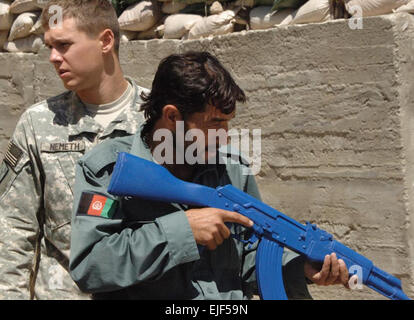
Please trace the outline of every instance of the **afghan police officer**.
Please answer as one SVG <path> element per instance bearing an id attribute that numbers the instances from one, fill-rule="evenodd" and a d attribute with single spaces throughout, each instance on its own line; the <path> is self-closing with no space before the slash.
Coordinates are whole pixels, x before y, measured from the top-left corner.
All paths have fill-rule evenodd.
<path id="1" fill-rule="evenodd" d="M 258 189 L 253 175 L 248 174 L 248 165 L 239 154 L 226 147 L 222 146 L 209 136 L 210 130 L 227 132 L 229 122 L 235 116 L 236 102 L 246 101 L 245 94 L 228 72 L 214 56 L 205 52 L 190 52 L 178 55 L 172 55 L 164 59 L 159 66 L 153 82 L 150 94 L 144 96 L 143 108 L 147 120 L 135 135 L 105 141 L 81 158 L 77 164 L 72 224 L 70 267 L 71 275 L 82 291 L 92 293 L 97 298 L 164 299 L 242 299 L 251 297 L 257 290 L 255 274 L 255 258 L 257 242 L 251 248 L 230 237 L 231 233 L 244 234 L 253 223 L 239 213 L 211 208 L 191 208 L 175 204 L 169 204 L 132 197 L 115 197 L 107 192 L 118 152 L 125 152 L 161 164 L 177 177 L 183 180 L 212 187 L 230 184 L 260 199 Z M 301 257 L 286 249 L 283 258 L 285 287 L 289 298 L 309 298 L 306 279 L 322 284 L 347 283 L 348 273 L 344 262 L 334 256 L 327 256 L 322 270 L 316 269 Z M 186 135 L 193 129 L 198 139 L 179 141 L 178 137 Z M 197 162 L 189 161 L 195 149 Z M 155 151 L 162 145 L 163 152 Z M 168 131 L 175 140 L 168 138 Z M 185 133 L 179 131 L 183 126 Z"/>
<path id="2" fill-rule="evenodd" d="M 21 117 L 10 141 L 6 155 L 0 167 L 0 299 L 81 299 L 90 297 L 80 291 L 68 274 L 70 239 L 70 224 L 76 161 L 87 151 L 102 141 L 115 137 L 131 135 L 136 131 L 143 118 L 139 111 L 141 88 L 124 76 L 120 66 L 119 53 L 120 32 L 116 13 L 108 0 L 51 0 L 42 12 L 42 23 L 45 30 L 45 42 L 50 50 L 50 61 L 68 91 L 28 108 Z"/>

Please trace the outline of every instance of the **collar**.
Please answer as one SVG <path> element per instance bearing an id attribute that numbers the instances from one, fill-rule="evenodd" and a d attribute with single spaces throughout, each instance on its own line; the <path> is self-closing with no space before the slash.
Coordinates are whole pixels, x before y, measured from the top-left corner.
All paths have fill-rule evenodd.
<path id="1" fill-rule="evenodd" d="M 141 87 L 137 86 L 133 79 L 126 77 L 124 78 L 133 85 L 134 95 L 132 101 L 129 107 L 118 116 L 107 128 L 103 128 L 102 126 L 95 122 L 95 120 L 86 113 L 86 107 L 75 92 L 72 92 L 71 99 L 72 100 L 70 106 L 67 110 L 67 117 L 69 125 L 69 136 L 76 136 L 86 132 L 97 134 L 101 133 L 100 139 L 102 139 L 117 130 L 124 131 L 129 134 L 132 134 L 137 131 L 138 123 L 142 123 L 144 119 L 139 107 L 142 102 L 140 95 L 145 90 Z"/>
<path id="2" fill-rule="evenodd" d="M 141 138 L 141 133 L 143 126 L 144 125 L 141 125 L 139 130 L 134 134 L 134 136 L 130 151 L 131 154 L 139 157 L 149 161 L 155 162 L 152 156 L 152 154 L 150 150 L 146 145 Z"/>

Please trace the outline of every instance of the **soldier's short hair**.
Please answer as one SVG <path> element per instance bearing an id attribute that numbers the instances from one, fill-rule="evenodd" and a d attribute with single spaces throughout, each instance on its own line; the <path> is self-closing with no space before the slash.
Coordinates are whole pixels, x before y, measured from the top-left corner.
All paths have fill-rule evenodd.
<path id="1" fill-rule="evenodd" d="M 41 20 L 44 30 L 48 30 L 50 27 L 50 22 L 56 14 L 52 6 L 56 6 L 60 7 L 63 19 L 68 18 L 74 18 L 76 21 L 78 29 L 85 32 L 89 35 L 96 36 L 105 29 L 110 29 L 114 33 L 115 43 L 115 51 L 117 55 L 119 53 L 120 39 L 120 28 L 116 12 L 110 0 L 52 0 L 47 3 L 43 10 Z"/>

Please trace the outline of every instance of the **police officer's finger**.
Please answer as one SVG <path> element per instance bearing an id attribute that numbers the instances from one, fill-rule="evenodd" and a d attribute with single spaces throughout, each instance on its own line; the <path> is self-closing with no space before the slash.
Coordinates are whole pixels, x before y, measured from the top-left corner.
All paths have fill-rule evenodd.
<path id="1" fill-rule="evenodd" d="M 320 279 L 321 284 L 326 285 L 327 280 L 329 276 L 331 265 L 331 259 L 330 255 L 326 255 L 324 261 L 322 268 L 320 272 L 321 276 Z"/>
<path id="2" fill-rule="evenodd" d="M 335 284 L 339 276 L 340 271 L 339 267 L 339 263 L 335 253 L 333 253 L 330 255 L 331 261 L 331 266 L 328 278 L 327 277 L 326 284 L 328 285 L 330 285 Z"/>
<path id="3" fill-rule="evenodd" d="M 329 276 L 330 266 L 330 255 L 326 255 L 324 259 L 324 262 L 322 266 L 322 269 L 312 277 L 312 281 L 319 285 L 325 285 L 327 277 Z"/>
<path id="4" fill-rule="evenodd" d="M 213 234 L 214 239 L 216 246 L 218 246 L 222 244 L 224 240 L 224 238 L 221 233 L 220 228 L 218 228 Z"/>
<path id="5" fill-rule="evenodd" d="M 345 262 L 341 259 L 338 260 L 339 265 L 339 269 L 340 275 L 339 280 L 340 278 L 340 283 L 344 285 L 345 287 L 349 288 L 348 282 L 349 280 L 349 273 Z"/>
<path id="6" fill-rule="evenodd" d="M 217 226 L 219 227 L 219 231 L 221 235 L 224 238 L 222 239 L 226 239 L 230 237 L 231 233 L 230 229 L 224 224 Z"/>
<path id="7" fill-rule="evenodd" d="M 217 247 L 217 245 L 214 239 L 213 239 L 209 241 L 204 245 L 208 248 L 208 250 L 212 251 L 216 249 Z"/>
<path id="8" fill-rule="evenodd" d="M 224 222 L 228 222 L 237 223 L 247 227 L 252 227 L 253 225 L 253 221 L 252 221 L 246 217 L 238 213 L 224 210 L 221 210 L 220 213 Z"/>
<path id="9" fill-rule="evenodd" d="M 217 242 L 221 242 L 220 241 L 216 236 L 218 232 L 216 228 L 215 231 L 211 226 L 203 235 L 203 239 L 201 244 L 207 247 L 209 251 L 210 250 L 215 250 L 217 247 Z"/>

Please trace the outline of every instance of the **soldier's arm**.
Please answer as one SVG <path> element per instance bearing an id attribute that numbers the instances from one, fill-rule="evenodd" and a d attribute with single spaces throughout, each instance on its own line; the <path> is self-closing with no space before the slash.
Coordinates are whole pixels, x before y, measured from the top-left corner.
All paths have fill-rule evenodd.
<path id="1" fill-rule="evenodd" d="M 82 291 L 91 293 L 117 290 L 145 281 L 157 280 L 177 265 L 200 259 L 198 249 L 184 211 L 177 211 L 151 221 L 141 224 L 137 220 L 137 226 L 131 228 L 123 226 L 124 214 L 118 199 L 108 194 L 106 190 L 110 179 L 109 171 L 101 170 L 98 174 L 92 170 L 81 159 L 76 169 L 75 198 L 72 219 L 71 250 L 69 269 L 72 277 Z M 99 162 L 102 155 L 90 155 Z M 103 196 L 94 200 L 94 195 Z M 103 206 L 95 202 L 100 202 Z M 101 216 L 92 216 L 96 214 Z"/>
<path id="2" fill-rule="evenodd" d="M 37 258 L 35 252 L 36 244 L 41 236 L 41 231 L 39 227 L 39 209 L 41 205 L 41 187 L 39 175 L 31 146 L 34 138 L 32 132 L 30 122 L 27 114 L 23 114 L 17 125 L 4 159 L 0 167 L 0 299 L 30 299 L 31 280 L 35 272 L 35 265 Z"/>

